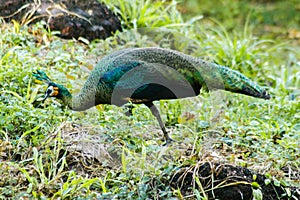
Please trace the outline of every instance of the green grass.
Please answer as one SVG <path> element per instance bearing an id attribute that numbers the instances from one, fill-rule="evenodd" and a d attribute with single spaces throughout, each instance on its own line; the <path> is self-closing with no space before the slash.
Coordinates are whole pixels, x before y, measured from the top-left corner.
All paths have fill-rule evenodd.
<path id="1" fill-rule="evenodd" d="M 244 166 L 261 173 L 266 173 L 272 181 L 299 186 L 299 181 L 293 179 L 299 174 L 300 158 L 299 150 L 300 142 L 300 81 L 299 48 L 287 39 L 263 38 L 255 33 L 253 24 L 247 21 L 248 12 L 243 16 L 245 21 L 231 17 L 242 29 L 234 29 L 225 22 L 218 22 L 199 17 L 185 22 L 178 11 L 174 1 L 133 1 L 129 4 L 120 1 L 114 10 L 121 15 L 125 31 L 103 41 L 96 41 L 84 44 L 74 40 L 62 40 L 44 28 L 42 22 L 29 28 L 15 23 L 0 23 L 0 192 L 0 197 L 52 199 L 63 198 L 71 199 L 75 197 L 89 199 L 97 198 L 124 199 L 168 198 L 182 195 L 180 191 L 165 184 L 174 170 L 186 164 L 195 165 L 199 162 L 212 159 L 224 163 Z M 81 88 L 90 70 L 101 57 L 118 49 L 145 46 L 160 46 L 176 49 L 241 71 L 252 79 L 269 89 L 274 97 L 268 101 L 226 92 L 207 94 L 193 98 L 178 100 L 154 102 L 159 108 L 172 136 L 177 142 L 163 148 L 158 123 L 145 106 L 137 105 L 133 111 L 134 115 L 130 117 L 124 116 L 125 109 L 108 105 L 103 105 L 84 112 L 74 112 L 67 109 L 57 100 L 47 100 L 42 108 L 36 108 L 34 100 L 43 96 L 46 86 L 36 82 L 30 74 L 37 69 L 43 69 L 53 79 L 76 92 Z M 199 187 L 194 193 L 199 199 L 204 198 L 200 181 L 195 180 Z M 144 35 L 140 30 L 146 27 L 157 27 Z M 241 10 L 235 9 L 236 15 L 242 14 Z M 114 2 L 107 1 L 112 8 Z M 250 14 L 250 19 L 257 16 Z"/>
<path id="2" fill-rule="evenodd" d="M 111 0 L 102 0 L 105 4 L 109 6 L 114 12 L 120 16 L 122 24 L 126 29 L 149 28 L 167 26 L 174 24 L 179 24 L 183 23 L 181 15 L 177 9 L 177 1 L 173 0 L 169 1 L 164 0 L 162 1 L 140 0 L 142 1 L 128 0 L 113 1 Z"/>

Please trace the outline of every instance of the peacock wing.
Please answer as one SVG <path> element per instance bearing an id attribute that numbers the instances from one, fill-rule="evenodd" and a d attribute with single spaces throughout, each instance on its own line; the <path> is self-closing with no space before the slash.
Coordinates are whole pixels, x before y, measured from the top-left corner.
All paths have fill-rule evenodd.
<path id="1" fill-rule="evenodd" d="M 191 85 L 184 75 L 170 66 L 138 60 L 132 60 L 130 61 L 122 62 L 113 69 L 103 74 L 100 80 L 101 84 L 105 84 L 113 90 L 113 99 L 120 99 L 131 98 L 149 101 L 162 99 L 183 98 L 181 97 L 195 96 L 195 93 Z"/>

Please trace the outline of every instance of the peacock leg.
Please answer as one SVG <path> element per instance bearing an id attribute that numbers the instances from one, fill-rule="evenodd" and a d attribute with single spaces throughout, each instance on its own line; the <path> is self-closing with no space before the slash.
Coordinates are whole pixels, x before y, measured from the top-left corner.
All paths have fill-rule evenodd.
<path id="1" fill-rule="evenodd" d="M 144 103 L 151 111 L 154 116 L 156 117 L 159 123 L 160 127 L 163 132 L 165 141 L 165 145 L 172 142 L 173 141 L 170 137 L 166 130 L 166 128 L 161 118 L 159 111 L 153 103 L 154 102 L 146 102 L 148 103 Z"/>

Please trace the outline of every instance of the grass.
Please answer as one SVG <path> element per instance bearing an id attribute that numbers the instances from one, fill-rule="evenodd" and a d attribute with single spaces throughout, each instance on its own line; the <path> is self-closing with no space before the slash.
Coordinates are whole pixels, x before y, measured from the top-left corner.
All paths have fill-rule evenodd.
<path id="1" fill-rule="evenodd" d="M 62 40 L 53 33 L 43 28 L 43 22 L 32 26 L 20 26 L 17 22 L 0 24 L 0 175 L 0 197 L 52 199 L 63 198 L 85 198 L 134 199 L 184 197 L 180 191 L 165 184 L 175 170 L 186 164 L 196 166 L 199 161 L 212 161 L 243 166 L 268 175 L 271 181 L 299 186 L 300 106 L 299 102 L 300 90 L 299 49 L 287 38 L 280 41 L 256 35 L 252 24 L 246 20 L 239 24 L 244 29 L 231 31 L 230 23 L 213 21 L 197 17 L 193 20 L 184 22 L 175 1 L 133 1 L 129 4 L 120 0 L 114 11 L 121 15 L 125 31 L 103 41 L 96 41 L 84 44 L 74 40 Z M 273 96 L 272 100 L 266 101 L 226 92 L 207 94 L 193 98 L 178 100 L 155 102 L 159 108 L 172 136 L 177 142 L 167 147 L 162 147 L 161 135 L 157 122 L 145 106 L 135 106 L 131 118 L 124 115 L 125 109 L 113 106 L 103 105 L 84 112 L 72 112 L 55 100 L 47 100 L 42 109 L 35 106 L 34 100 L 42 96 L 46 86 L 36 83 L 30 74 L 37 69 L 43 69 L 53 79 L 76 92 L 81 88 L 89 71 L 101 57 L 123 47 L 161 46 L 176 49 L 241 71 L 252 79 L 269 89 Z M 192 196 L 205 199 L 200 182 L 194 179 L 199 188 Z M 145 34 L 140 31 L 146 27 L 156 27 Z M 236 14 L 241 14 L 240 9 L 235 9 Z M 111 6 L 115 2 L 105 1 Z M 250 14 L 244 17 L 256 17 Z M 180 28 L 177 24 L 185 24 Z"/>
<path id="2" fill-rule="evenodd" d="M 120 16 L 122 24 L 126 29 L 148 28 L 157 27 L 168 26 L 174 24 L 179 24 L 183 23 L 181 15 L 177 9 L 177 1 L 174 0 L 168 1 L 165 0 L 161 1 L 141 0 L 143 1 L 127 0 L 114 1 L 108 0 L 102 0 L 105 4 L 109 6 L 114 12 Z"/>

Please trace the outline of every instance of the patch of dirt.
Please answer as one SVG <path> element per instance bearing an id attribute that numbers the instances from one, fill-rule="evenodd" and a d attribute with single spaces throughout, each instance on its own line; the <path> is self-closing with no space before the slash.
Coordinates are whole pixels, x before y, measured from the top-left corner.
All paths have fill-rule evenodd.
<path id="1" fill-rule="evenodd" d="M 37 1 L 29 0 L 0 0 L 0 15 L 7 23 L 13 19 L 20 22 L 22 24 L 27 24 L 34 23 L 41 20 L 45 20 L 49 28 L 53 31 L 60 31 L 59 37 L 67 39 L 83 37 L 89 40 L 98 39 L 104 39 L 110 36 L 118 30 L 121 30 L 121 23 L 118 17 L 105 5 L 95 0 L 52 0 Z"/>
<path id="2" fill-rule="evenodd" d="M 194 189 L 198 190 L 203 197 L 203 191 L 208 198 L 208 199 L 231 200 L 253 200 L 253 187 L 260 190 L 264 200 L 287 199 L 300 199 L 300 189 L 295 187 L 287 187 L 273 182 L 275 181 L 269 180 L 266 176 L 250 171 L 249 169 L 238 166 L 226 165 L 208 162 L 200 162 L 193 166 L 186 166 L 182 167 L 174 173 L 172 177 L 169 181 L 170 186 L 175 189 L 180 189 L 181 193 L 188 199 L 195 199 Z"/>
<path id="3" fill-rule="evenodd" d="M 79 174 L 84 176 L 88 173 L 90 177 L 98 177 L 105 174 L 108 170 L 120 168 L 121 164 L 121 159 L 117 153 L 121 149 L 111 149 L 111 145 L 102 143 L 105 139 L 101 137 L 101 134 L 95 133 L 94 128 L 80 125 L 79 124 L 64 122 L 57 130 L 51 137 L 57 137 L 57 134 L 59 131 L 64 142 L 64 147 L 67 152 L 66 158 L 67 156 L 68 166 L 69 170 L 75 170 Z"/>

